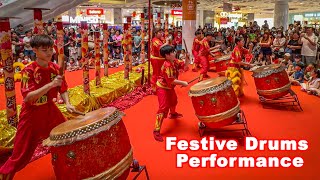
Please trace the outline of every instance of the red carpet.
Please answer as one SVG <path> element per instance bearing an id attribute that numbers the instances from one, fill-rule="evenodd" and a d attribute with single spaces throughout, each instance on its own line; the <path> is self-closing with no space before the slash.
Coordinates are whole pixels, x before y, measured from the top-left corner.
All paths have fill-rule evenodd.
<path id="1" fill-rule="evenodd" d="M 70 72 L 66 71 L 65 74 L 66 78 L 69 88 L 71 88 L 82 84 L 82 75 L 83 71 L 81 70 L 79 70 L 77 71 Z M 6 108 L 5 99 L 4 93 L 5 95 L 4 85 L 0 85 L 0 110 L 2 110 Z M 22 97 L 20 89 L 21 85 L 20 81 L 15 83 L 16 92 L 17 104 L 20 105 L 22 104 Z M 110 68 L 109 70 L 109 74 L 112 74 L 119 71 L 121 71 L 125 68 L 122 66 L 118 67 L 120 68 Z M 95 78 L 95 71 L 94 69 L 90 69 L 90 76 L 89 74 L 90 80 L 96 79 Z M 101 78 L 103 75 L 103 69 L 101 69 Z"/>
<path id="2" fill-rule="evenodd" d="M 148 171 L 151 179 L 173 179 L 177 178 L 182 179 L 234 179 L 236 178 L 249 180 L 262 179 L 287 179 L 294 180 L 307 179 L 313 180 L 318 178 L 316 170 L 320 169 L 319 158 L 319 154 L 320 144 L 319 140 L 320 134 L 319 127 L 320 123 L 318 118 L 319 112 L 320 98 L 314 97 L 301 92 L 297 86 L 292 88 L 297 94 L 304 110 L 303 112 L 283 111 L 268 109 L 263 109 L 259 103 L 252 77 L 247 72 L 246 79 L 249 85 L 245 87 L 246 96 L 241 101 L 241 107 L 245 112 L 250 130 L 252 135 L 260 139 L 304 139 L 308 141 L 309 149 L 305 151 L 258 151 L 246 152 L 241 146 L 235 151 L 187 151 L 188 155 L 201 157 L 216 153 L 220 156 L 228 157 L 231 156 L 267 156 L 292 157 L 301 156 L 304 160 L 304 166 L 301 168 L 190 168 L 187 164 L 182 168 L 176 168 L 176 154 L 180 152 L 176 148 L 172 151 L 165 151 L 165 142 L 161 143 L 154 141 L 152 134 L 155 121 L 155 114 L 157 110 L 157 100 L 156 96 L 147 96 L 141 102 L 125 111 L 126 115 L 123 119 L 125 123 L 130 137 L 134 152 L 134 157 L 143 165 L 147 165 Z M 183 114 L 184 118 L 177 120 L 172 120 L 166 119 L 163 124 L 162 132 L 164 136 L 176 136 L 180 139 L 184 139 L 188 140 L 195 139 L 200 139 L 197 129 L 197 125 L 198 121 L 196 117 L 188 93 L 189 87 L 185 88 L 176 87 L 179 103 L 177 110 Z M 48 155 L 31 163 L 24 169 L 17 173 L 15 180 L 23 180 L 27 179 L 38 180 L 44 180 L 55 179 L 53 169 L 51 165 L 51 156 Z M 190 80 L 198 74 L 189 71 L 189 72 L 182 74 L 180 79 L 186 80 Z M 75 81 L 81 82 L 79 77 L 80 71 L 78 76 L 72 75 L 79 78 L 72 78 L 67 76 L 68 82 Z M 140 179 L 145 179 L 143 173 Z M 132 175 L 127 179 L 132 179 Z M 213 77 L 215 74 L 209 74 Z"/>

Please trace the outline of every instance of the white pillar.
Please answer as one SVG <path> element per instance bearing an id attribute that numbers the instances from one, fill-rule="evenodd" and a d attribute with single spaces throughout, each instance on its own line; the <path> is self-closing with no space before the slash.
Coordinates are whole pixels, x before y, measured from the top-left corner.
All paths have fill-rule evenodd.
<path id="1" fill-rule="evenodd" d="M 274 25 L 277 29 L 278 28 L 282 26 L 284 27 L 284 30 L 287 30 L 288 26 L 289 7 L 288 1 L 289 0 L 275 0 L 274 20 Z"/>
<path id="2" fill-rule="evenodd" d="M 184 0 L 186 1 L 182 1 L 182 8 L 183 12 L 182 25 L 183 29 L 182 30 L 182 37 L 185 41 L 187 46 L 188 51 L 191 55 L 191 52 L 193 40 L 195 36 L 194 34 L 196 30 L 196 25 L 197 7 L 197 0 Z M 183 42 L 183 48 L 186 49 L 186 48 Z"/>

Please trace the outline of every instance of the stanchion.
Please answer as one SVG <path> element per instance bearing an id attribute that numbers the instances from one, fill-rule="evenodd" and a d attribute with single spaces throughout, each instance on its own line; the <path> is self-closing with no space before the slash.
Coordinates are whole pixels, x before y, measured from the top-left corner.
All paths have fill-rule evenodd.
<path id="1" fill-rule="evenodd" d="M 10 18 L 8 17 L 1 17 L 0 20 L 0 49 L 1 59 L 3 64 L 4 80 L 5 93 L 6 109 L 7 120 L 9 124 L 15 127 L 17 126 L 18 120 L 16 100 L 15 88 L 14 75 L 15 69 L 14 71 L 13 64 L 14 60 L 13 59 L 12 48 L 10 22 L 9 23 Z M 28 77 L 22 77 L 22 83 L 26 82 Z"/>
<path id="2" fill-rule="evenodd" d="M 145 61 L 145 40 L 144 42 L 145 34 L 145 18 L 144 13 L 141 13 L 141 35 L 142 39 L 141 44 L 141 50 L 140 57 L 141 63 L 144 63 Z"/>
<path id="3" fill-rule="evenodd" d="M 165 14 L 165 30 L 164 35 L 166 40 L 169 34 L 168 26 L 169 22 L 168 24 L 169 14 Z"/>
<path id="4" fill-rule="evenodd" d="M 159 11 L 157 14 L 157 28 L 161 28 L 161 14 Z"/>
<path id="5" fill-rule="evenodd" d="M 25 8 L 23 9 L 29 10 L 33 10 L 34 12 L 34 34 L 44 34 L 44 27 L 42 19 L 42 10 L 49 10 L 51 9 L 43 8 Z"/>
<path id="6" fill-rule="evenodd" d="M 109 52 L 108 45 L 109 35 L 108 28 L 108 24 L 104 23 L 103 26 L 103 56 L 104 72 L 104 76 L 108 77 L 108 62 Z"/>
<path id="7" fill-rule="evenodd" d="M 289 110 L 288 109 L 296 111 L 303 111 L 303 110 L 299 101 L 298 97 L 296 93 L 290 89 L 287 95 L 283 96 L 284 97 L 274 99 L 270 99 L 264 98 L 265 97 L 259 95 L 259 99 L 263 107 L 263 108 L 268 109 Z"/>
<path id="8" fill-rule="evenodd" d="M 86 94 L 90 95 L 89 75 L 89 63 L 88 40 L 88 27 L 87 22 L 83 21 L 81 23 L 81 47 L 82 59 L 83 77 L 83 89 Z"/>
<path id="9" fill-rule="evenodd" d="M 98 31 L 96 32 L 94 32 L 94 42 L 95 58 L 95 84 L 97 87 L 101 86 L 101 79 L 100 72 L 101 68 L 100 57 L 100 32 Z"/>
<path id="10" fill-rule="evenodd" d="M 126 23 L 124 23 L 124 28 L 123 26 L 124 32 L 124 36 L 123 38 L 122 45 L 124 53 L 123 62 L 124 60 L 124 79 L 129 79 L 129 62 L 130 62 L 129 58 L 128 41 L 127 35 L 128 31 L 128 24 Z"/>
<path id="11" fill-rule="evenodd" d="M 126 38 L 127 42 L 128 52 L 127 56 L 128 54 L 129 64 L 129 72 L 132 72 L 132 59 L 133 61 L 132 52 L 132 43 L 133 45 L 131 30 L 131 17 L 128 16 L 127 19 L 128 28 L 127 33 L 127 40 Z"/>
<path id="12" fill-rule="evenodd" d="M 237 137 L 240 139 L 241 139 L 246 136 L 251 136 L 251 132 L 249 130 L 246 118 L 244 113 L 241 109 L 237 115 L 237 120 L 236 120 L 231 124 L 230 125 L 215 129 L 214 129 L 207 127 L 206 126 L 203 122 L 199 122 L 198 125 L 198 130 L 200 137 L 204 136 L 205 133 L 214 133 L 215 135 L 218 133 L 235 132 L 239 131 L 242 132 L 242 137 Z"/>
<path id="13" fill-rule="evenodd" d="M 145 171 L 146 177 L 147 180 L 151 179 L 149 177 L 149 175 L 147 169 L 148 168 L 144 165 L 140 166 L 138 161 L 134 159 L 132 165 L 130 166 L 131 172 L 133 172 L 137 173 L 133 178 L 133 180 L 136 180 L 140 175 L 143 171 Z"/>

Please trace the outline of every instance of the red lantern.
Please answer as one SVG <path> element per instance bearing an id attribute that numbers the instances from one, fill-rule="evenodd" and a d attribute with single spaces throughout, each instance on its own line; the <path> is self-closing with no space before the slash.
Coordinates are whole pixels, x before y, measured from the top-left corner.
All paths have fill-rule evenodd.
<path id="1" fill-rule="evenodd" d="M 136 11 L 133 11 L 132 16 L 135 17 L 136 15 Z"/>

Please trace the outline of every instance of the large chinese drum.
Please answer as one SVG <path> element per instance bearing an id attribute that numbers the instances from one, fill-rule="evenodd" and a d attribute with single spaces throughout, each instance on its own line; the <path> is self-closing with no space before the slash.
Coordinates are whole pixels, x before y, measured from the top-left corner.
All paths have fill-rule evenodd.
<path id="1" fill-rule="evenodd" d="M 52 162 L 57 180 L 103 179 L 126 179 L 129 173 L 129 168 L 133 160 L 133 154 L 129 138 L 124 124 L 122 120 L 123 113 L 112 107 L 113 108 L 103 108 L 89 113 L 84 116 L 80 116 L 59 125 L 52 130 L 50 134 L 51 136 L 42 143 L 46 146 L 51 146 Z"/>
<path id="2" fill-rule="evenodd" d="M 191 97 L 193 105 L 197 118 L 202 122 L 209 128 L 217 128 L 229 125 L 236 121 L 238 112 L 240 111 L 240 103 L 232 87 L 232 82 L 225 77 L 216 77 L 218 78 L 209 79 L 198 83 L 194 85 L 190 88 L 189 95 Z"/>
<path id="3" fill-rule="evenodd" d="M 286 95 L 289 91 L 291 87 L 291 83 L 290 83 L 288 75 L 285 70 L 285 67 L 279 64 L 271 64 L 273 65 L 269 65 L 261 67 L 253 71 L 253 75 L 258 95 L 268 99 L 274 99 L 282 97 Z"/>
<path id="4" fill-rule="evenodd" d="M 218 72 L 222 72 L 226 71 L 228 67 L 228 63 L 229 63 L 231 59 L 231 55 L 229 54 L 230 55 L 225 55 L 220 57 L 215 60 L 216 67 L 216 71 Z"/>

